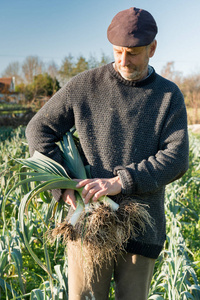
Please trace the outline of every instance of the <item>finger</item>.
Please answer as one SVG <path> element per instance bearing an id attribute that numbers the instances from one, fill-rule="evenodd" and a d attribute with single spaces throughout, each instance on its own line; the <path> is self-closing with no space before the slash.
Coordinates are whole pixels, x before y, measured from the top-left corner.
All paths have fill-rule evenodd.
<path id="1" fill-rule="evenodd" d="M 88 202 L 92 199 L 93 195 L 95 195 L 96 192 L 98 192 L 94 189 L 90 189 L 87 194 L 83 197 L 85 204 L 90 203 Z"/>
<path id="2" fill-rule="evenodd" d="M 76 186 L 78 188 L 86 186 L 84 185 L 91 183 L 89 182 L 93 182 L 93 179 L 83 179 L 85 180 L 80 180 Z"/>
<path id="3" fill-rule="evenodd" d="M 74 210 L 75 208 L 76 210 L 76 199 L 74 194 L 74 190 L 70 189 L 66 189 L 68 190 L 65 190 L 62 196 L 63 199 L 66 204 L 67 202 L 67 204 L 72 206 Z"/>
<path id="4" fill-rule="evenodd" d="M 95 185 L 94 188 L 89 189 L 91 190 L 88 190 L 87 194 L 83 194 L 86 196 L 83 197 L 85 201 L 85 203 L 87 203 L 91 200 L 95 202 L 100 198 L 100 197 L 108 195 L 108 191 L 106 187 L 105 186 L 105 185 L 101 187 L 97 185 Z"/>
<path id="5" fill-rule="evenodd" d="M 98 199 L 104 196 L 107 196 L 107 194 L 106 190 L 100 190 L 96 192 L 92 198 L 92 201 L 96 202 Z"/>
<path id="6" fill-rule="evenodd" d="M 96 191 L 99 189 L 98 184 L 97 186 L 95 182 L 91 182 L 91 183 L 86 184 L 83 189 L 82 191 L 82 195 L 84 199 L 88 193 L 92 193 L 92 194 Z M 93 191 L 94 189 L 94 192 Z"/>
<path id="7" fill-rule="evenodd" d="M 84 179 L 81 179 L 73 178 L 74 181 L 79 182 L 83 180 Z"/>
<path id="8" fill-rule="evenodd" d="M 67 197 L 65 202 L 69 205 L 72 206 L 73 209 L 76 209 L 76 199 L 74 195 L 70 197 L 70 196 Z"/>
<path id="9" fill-rule="evenodd" d="M 76 202 L 72 200 L 70 200 L 68 204 L 71 205 L 71 206 L 75 211 L 76 207 Z"/>

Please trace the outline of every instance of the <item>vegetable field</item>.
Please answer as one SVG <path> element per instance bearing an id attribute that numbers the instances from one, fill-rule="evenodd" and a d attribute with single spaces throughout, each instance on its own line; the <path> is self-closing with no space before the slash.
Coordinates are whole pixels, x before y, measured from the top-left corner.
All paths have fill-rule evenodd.
<path id="1" fill-rule="evenodd" d="M 24 133 L 25 127 L 18 127 L 17 129 L 5 128 L 0 128 L 0 172 L 1 176 L 0 191 L 0 299 L 68 299 L 67 286 L 67 260 L 61 239 L 50 245 L 46 232 L 48 228 L 65 217 L 69 208 L 63 203 L 56 203 L 46 191 L 23 205 L 22 200 L 29 190 L 35 188 L 35 181 L 12 189 L 20 179 L 18 174 L 23 166 L 14 159 L 29 158 L 28 148 Z M 171 300 L 200 299 L 200 221 L 199 217 L 200 205 L 200 137 L 190 134 L 190 167 L 186 174 L 180 179 L 167 186 L 166 201 L 167 237 L 164 249 L 157 261 L 148 299 Z M 111 286 L 109 299 L 114 300 L 114 282 Z"/>

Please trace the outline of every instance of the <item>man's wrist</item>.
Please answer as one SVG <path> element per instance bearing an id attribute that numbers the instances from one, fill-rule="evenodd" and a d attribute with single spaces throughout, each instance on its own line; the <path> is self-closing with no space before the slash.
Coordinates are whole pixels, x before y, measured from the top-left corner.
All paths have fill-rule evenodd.
<path id="1" fill-rule="evenodd" d="M 113 174 L 119 176 L 121 184 L 121 193 L 125 195 L 132 194 L 133 190 L 133 179 L 131 175 L 127 169 L 125 167 L 121 166 L 116 166 L 118 167 L 115 167 Z"/>

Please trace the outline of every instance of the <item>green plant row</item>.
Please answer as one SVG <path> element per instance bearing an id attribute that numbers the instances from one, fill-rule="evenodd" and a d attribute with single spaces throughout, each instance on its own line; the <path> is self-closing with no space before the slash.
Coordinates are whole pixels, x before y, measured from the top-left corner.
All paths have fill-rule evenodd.
<path id="1" fill-rule="evenodd" d="M 48 245 L 45 234 L 47 228 L 52 227 L 66 217 L 69 208 L 63 204 L 51 201 L 51 194 L 47 192 L 41 196 L 46 202 L 37 197 L 27 206 L 23 207 L 25 224 L 24 229 L 24 236 L 19 220 L 20 212 L 20 204 L 28 189 L 36 187 L 34 182 L 28 183 L 27 188 L 19 186 L 10 193 L 9 192 L 19 179 L 17 175 L 21 166 L 12 159 L 29 158 L 27 142 L 24 133 L 25 129 L 21 126 L 15 130 L 11 129 L 0 130 L 0 172 L 1 176 L 0 191 L 0 299 L 67 299 L 67 260 L 61 240 L 54 245 Z M 200 237 L 199 228 L 200 224 L 199 214 L 200 162 L 200 140 L 191 134 L 190 139 L 190 166 L 188 172 L 180 179 L 167 187 L 166 208 L 167 232 L 167 239 L 165 247 L 157 261 L 149 296 L 149 300 L 156 299 L 182 300 L 187 299 L 200 299 L 200 289 L 199 285 L 200 277 L 199 267 L 200 255 L 199 241 Z M 112 282 L 109 300 L 114 299 L 114 283 Z M 33 259 L 34 253 L 40 258 L 40 262 Z M 5 204 L 2 197 L 9 193 Z"/>

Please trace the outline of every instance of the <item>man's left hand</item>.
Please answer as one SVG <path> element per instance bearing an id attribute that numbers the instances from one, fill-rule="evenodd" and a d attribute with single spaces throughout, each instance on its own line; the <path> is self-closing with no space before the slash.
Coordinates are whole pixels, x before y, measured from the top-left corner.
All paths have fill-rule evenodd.
<path id="1" fill-rule="evenodd" d="M 100 179 L 98 178 L 81 180 L 77 185 L 77 189 L 83 187 L 82 196 L 85 201 L 85 204 L 89 203 L 90 200 L 95 201 L 97 201 L 101 196 L 110 195 L 116 195 L 120 193 L 121 191 L 121 182 L 119 176 L 117 176 L 113 178 L 106 178 Z"/>

